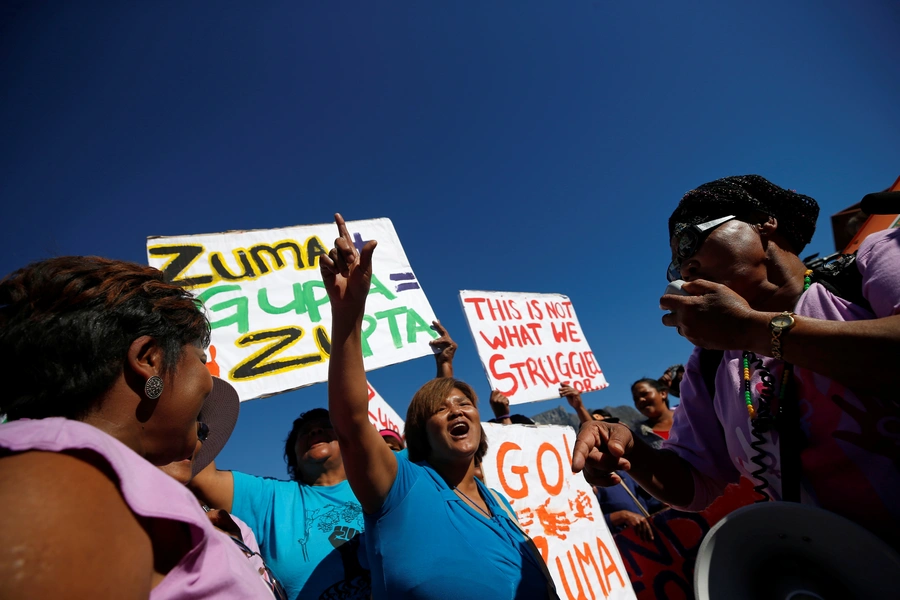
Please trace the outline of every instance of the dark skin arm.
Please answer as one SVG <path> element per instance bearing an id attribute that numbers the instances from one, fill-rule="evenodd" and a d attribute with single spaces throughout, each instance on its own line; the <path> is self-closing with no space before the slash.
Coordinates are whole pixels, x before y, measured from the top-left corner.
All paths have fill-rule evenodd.
<path id="1" fill-rule="evenodd" d="M 498 391 L 492 391 L 489 402 L 493 413 L 496 419 L 510 414 L 510 408 L 509 399 L 503 394 Z M 500 424 L 508 425 L 512 424 L 511 418 L 507 416 L 499 421 Z"/>
<path id="2" fill-rule="evenodd" d="M 582 472 L 589 483 L 606 487 L 619 484 L 620 478 L 614 471 L 625 470 L 649 493 L 663 502 L 680 506 L 687 506 L 694 498 L 694 484 L 689 464 L 671 451 L 654 449 L 634 437 L 627 427 L 618 423 L 611 424 L 600 421 L 591 421 L 583 424 L 574 445 L 572 467 L 574 473 Z"/>
<path id="3" fill-rule="evenodd" d="M 441 325 L 440 321 L 437 320 L 432 323 L 432 328 L 441 336 L 429 343 L 435 352 L 435 358 L 437 370 L 436 378 L 453 378 L 453 361 L 458 345 L 452 339 L 446 329 Z"/>
<path id="4" fill-rule="evenodd" d="M 214 460 L 192 479 L 188 487 L 200 500 L 210 507 L 230 512 L 233 506 L 234 488 L 234 481 L 231 471 L 217 470 Z"/>
<path id="5" fill-rule="evenodd" d="M 584 406 L 580 393 L 567 383 L 563 383 L 559 389 L 559 395 L 566 398 L 568 402 L 573 408 L 581 423 L 584 423 L 593 420 L 591 415 Z"/>
<path id="6" fill-rule="evenodd" d="M 645 541 L 652 541 L 654 537 L 653 531 L 650 520 L 642 515 L 626 510 L 622 510 L 613 512 L 609 514 L 610 520 L 613 525 L 624 527 L 634 527 L 639 538 Z"/>
<path id="7" fill-rule="evenodd" d="M 363 509 L 370 514 L 380 509 L 397 475 L 397 458 L 368 420 L 368 388 L 362 353 L 362 322 L 372 274 L 372 257 L 376 244 L 375 240 L 367 242 L 361 252 L 357 252 L 343 218 L 337 213 L 335 219 L 339 235 L 329 255 L 320 257 L 321 274 L 332 306 L 332 351 L 329 363 L 328 390 L 330 416 L 340 445 L 345 472 L 352 488 Z"/>
<path id="8" fill-rule="evenodd" d="M 900 354 L 900 315 L 882 318 L 847 322 L 822 320 L 797 316 L 795 326 L 782 336 L 782 354 L 785 361 L 832 379 L 856 391 L 884 398 L 894 397 L 896 389 L 896 359 Z M 692 296 L 663 295 L 659 307 L 672 312 L 663 316 L 663 325 L 677 328 L 680 334 L 694 344 L 705 348 L 725 350 L 747 350 L 766 357 L 772 354 L 770 320 L 779 313 L 754 311 L 744 299 L 726 286 L 703 280 L 684 283 L 683 289 Z"/>
<path id="9" fill-rule="evenodd" d="M 0 502 L 4 515 L 4 542 L 0 547 L 0 600 L 26 598 L 82 599 L 147 599 L 152 588 L 162 580 L 163 574 L 154 570 L 154 549 L 150 538 L 109 477 L 96 467 L 83 460 L 62 453 L 27 452 L 0 459 Z"/>

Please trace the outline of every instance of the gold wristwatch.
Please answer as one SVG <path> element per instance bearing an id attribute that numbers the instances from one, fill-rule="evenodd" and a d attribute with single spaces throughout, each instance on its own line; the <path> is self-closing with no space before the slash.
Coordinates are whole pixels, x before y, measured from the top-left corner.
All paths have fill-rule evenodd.
<path id="1" fill-rule="evenodd" d="M 784 333 L 793 328 L 796 322 L 794 313 L 788 311 L 784 311 L 771 319 L 769 324 L 772 332 L 772 339 L 771 343 L 772 351 L 771 357 L 778 359 L 782 359 L 782 342 L 781 338 Z"/>

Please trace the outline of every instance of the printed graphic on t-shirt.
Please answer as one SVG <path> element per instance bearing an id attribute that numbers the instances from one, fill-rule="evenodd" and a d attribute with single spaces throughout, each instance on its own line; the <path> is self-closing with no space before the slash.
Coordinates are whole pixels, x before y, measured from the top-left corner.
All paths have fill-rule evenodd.
<path id="1" fill-rule="evenodd" d="M 326 535 L 329 543 L 338 551 L 344 570 L 344 579 L 335 583 L 323 591 L 319 596 L 319 600 L 365 600 L 371 597 L 370 573 L 360 565 L 358 554 L 360 550 L 360 534 L 363 528 L 362 510 L 359 504 L 352 502 L 344 502 L 343 504 L 326 506 L 305 512 L 305 536 L 298 540 L 303 551 L 304 561 L 309 562 L 307 545 L 313 536 Z M 303 596 L 302 592 L 298 599 Z"/>

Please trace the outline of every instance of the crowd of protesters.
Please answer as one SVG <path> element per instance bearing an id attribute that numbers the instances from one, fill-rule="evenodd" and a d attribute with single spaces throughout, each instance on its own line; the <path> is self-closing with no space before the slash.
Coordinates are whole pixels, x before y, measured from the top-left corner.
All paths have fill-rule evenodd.
<path id="1" fill-rule="evenodd" d="M 336 215 L 338 238 L 319 264 L 333 314 L 327 407 L 307 411 L 292 423 L 284 448 L 290 481 L 280 481 L 216 468 L 215 459 L 236 424 L 240 404 L 232 386 L 211 375 L 205 364 L 211 326 L 191 295 L 151 267 L 94 257 L 59 257 L 28 265 L 0 281 L 0 410 L 10 421 L 0 426 L 0 503 L 4 508 L 6 540 L 0 550 L 0 598 L 461 598 L 557 598 L 557 592 L 537 548 L 521 528 L 507 499 L 482 483 L 479 465 L 488 448 L 475 388 L 452 377 L 456 344 L 437 322 L 436 378 L 423 384 L 409 404 L 404 435 L 371 426 L 360 332 L 377 243 L 356 248 L 340 215 Z M 594 486 L 611 531 L 632 526 L 644 540 L 654 536 L 649 514 L 667 507 L 700 511 L 742 476 L 753 480 L 760 499 L 793 500 L 819 506 L 852 520 L 897 548 L 900 528 L 895 499 L 900 491 L 900 444 L 894 362 L 900 354 L 900 229 L 871 234 L 856 254 L 828 272 L 812 272 L 798 257 L 815 230 L 816 201 L 754 175 L 715 180 L 685 194 L 668 221 L 672 256 L 667 278 L 684 280 L 683 294 L 662 296 L 663 322 L 698 346 L 686 365 L 669 368 L 660 379 L 644 378 L 631 385 L 633 404 L 644 418 L 631 429 L 602 409 L 589 412 L 576 389 L 564 384 L 559 389 L 582 421 L 571 463 Z M 497 424 L 529 423 L 528 417 L 510 414 L 509 399 L 494 391 L 488 402 Z M 669 395 L 681 398 L 678 409 L 670 408 Z"/>

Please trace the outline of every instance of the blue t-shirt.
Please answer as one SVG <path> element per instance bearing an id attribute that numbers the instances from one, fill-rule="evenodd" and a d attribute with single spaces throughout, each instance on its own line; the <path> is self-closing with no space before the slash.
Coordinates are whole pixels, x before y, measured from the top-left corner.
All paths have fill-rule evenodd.
<path id="1" fill-rule="evenodd" d="M 234 484 L 233 513 L 250 526 L 258 541 L 263 558 L 284 586 L 290 599 L 316 599 L 324 598 L 368 599 L 370 595 L 369 573 L 360 566 L 359 555 L 363 525 L 362 510 L 347 481 L 331 486 L 311 486 L 293 481 L 284 481 L 233 472 Z"/>
<path id="2" fill-rule="evenodd" d="M 364 514 L 367 532 L 364 541 L 371 569 L 373 597 L 377 600 L 433 599 L 478 600 L 489 599 L 548 600 L 547 583 L 520 530 L 481 482 L 477 482 L 482 496 L 494 517 L 489 519 L 462 500 L 426 462 L 415 463 L 398 459 L 397 477 L 381 509 L 376 514 Z"/>
<path id="3" fill-rule="evenodd" d="M 641 515 L 640 509 L 635 505 L 634 501 L 620 485 L 605 487 L 597 487 L 597 496 L 602 513 L 611 533 L 617 533 L 625 527 L 613 525 L 609 515 L 614 512 L 624 510 Z M 631 492 L 633 493 L 645 510 L 652 514 L 662 509 L 666 506 L 648 493 L 629 475 L 623 471 L 616 471 Z"/>

